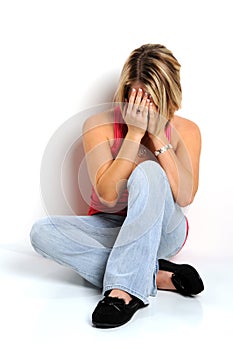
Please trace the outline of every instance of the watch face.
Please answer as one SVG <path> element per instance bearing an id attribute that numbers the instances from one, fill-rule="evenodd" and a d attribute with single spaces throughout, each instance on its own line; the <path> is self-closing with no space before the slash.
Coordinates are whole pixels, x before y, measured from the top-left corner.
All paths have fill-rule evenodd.
<path id="1" fill-rule="evenodd" d="M 159 156 L 158 155 L 163 153 L 169 149 L 172 149 L 173 148 L 171 144 L 169 144 L 164 146 L 159 150 L 155 151 L 155 156 Z"/>

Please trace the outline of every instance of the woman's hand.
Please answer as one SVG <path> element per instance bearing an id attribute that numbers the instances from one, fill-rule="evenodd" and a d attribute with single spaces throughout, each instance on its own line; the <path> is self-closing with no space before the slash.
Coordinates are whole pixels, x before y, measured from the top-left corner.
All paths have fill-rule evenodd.
<path id="1" fill-rule="evenodd" d="M 168 121 L 166 118 L 160 115 L 157 108 L 152 101 L 149 104 L 149 110 L 148 117 L 149 115 L 148 126 L 148 134 L 151 139 L 156 138 L 160 138 L 160 135 L 164 135 L 164 131 L 167 123 Z"/>
<path id="2" fill-rule="evenodd" d="M 144 135 L 147 129 L 148 125 L 148 117 L 149 105 L 150 101 L 147 93 L 143 93 L 142 89 L 137 90 L 133 88 L 129 98 L 129 102 L 125 106 L 123 112 L 123 117 L 128 127 L 128 133 L 134 137 L 141 139 Z"/>

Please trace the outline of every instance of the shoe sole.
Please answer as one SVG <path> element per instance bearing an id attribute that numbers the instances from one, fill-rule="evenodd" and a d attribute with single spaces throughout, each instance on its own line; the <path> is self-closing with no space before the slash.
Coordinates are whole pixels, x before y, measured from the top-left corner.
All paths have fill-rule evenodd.
<path id="1" fill-rule="evenodd" d="M 118 324 L 105 324 L 99 323 L 101 324 L 97 323 L 93 323 L 93 327 L 98 328 L 106 329 L 109 328 L 114 328 L 119 327 L 125 324 L 126 323 Z"/>
<path id="2" fill-rule="evenodd" d="M 145 305 L 138 307 L 128 320 L 124 322 L 117 324 L 113 324 L 103 323 L 93 322 L 92 320 L 92 323 L 93 327 L 97 328 L 101 328 L 105 329 L 110 328 L 114 328 L 122 326 L 130 321 L 133 317 L 136 312 L 141 309 L 148 306 L 150 304 L 145 304 Z"/>

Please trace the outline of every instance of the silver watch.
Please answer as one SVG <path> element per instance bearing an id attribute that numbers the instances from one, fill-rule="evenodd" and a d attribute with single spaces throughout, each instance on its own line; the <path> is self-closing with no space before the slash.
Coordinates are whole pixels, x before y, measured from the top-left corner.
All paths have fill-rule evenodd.
<path id="1" fill-rule="evenodd" d="M 160 149 L 155 151 L 154 153 L 156 157 L 165 152 L 169 149 L 172 149 L 173 148 L 171 144 L 170 143 L 164 146 Z"/>

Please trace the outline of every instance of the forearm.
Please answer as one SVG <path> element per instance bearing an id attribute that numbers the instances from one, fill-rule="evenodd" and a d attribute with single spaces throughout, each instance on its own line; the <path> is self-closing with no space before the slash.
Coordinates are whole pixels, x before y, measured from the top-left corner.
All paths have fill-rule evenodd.
<path id="1" fill-rule="evenodd" d="M 140 135 L 133 135 L 128 132 L 125 138 L 115 160 L 113 160 L 111 164 L 104 172 L 99 178 L 96 184 L 96 189 L 97 193 L 100 198 L 106 205 L 113 206 L 116 202 L 120 194 L 125 190 L 127 183 L 128 178 L 134 169 L 136 165 L 135 161 L 137 156 L 141 140 Z"/>
<path id="2" fill-rule="evenodd" d="M 191 167 L 190 170 L 186 169 L 181 161 L 177 156 L 173 149 L 170 149 L 165 152 L 157 156 L 157 158 L 160 164 L 166 173 L 168 179 L 170 184 L 174 199 L 180 206 L 184 207 L 192 202 L 196 192 L 197 184 L 194 184 L 194 180 L 192 174 Z M 154 146 L 155 150 L 161 149 L 164 145 L 168 143 L 168 139 L 164 136 L 159 137 L 161 138 L 156 137 L 152 139 Z"/>

